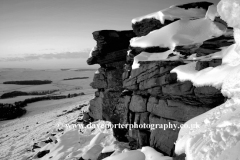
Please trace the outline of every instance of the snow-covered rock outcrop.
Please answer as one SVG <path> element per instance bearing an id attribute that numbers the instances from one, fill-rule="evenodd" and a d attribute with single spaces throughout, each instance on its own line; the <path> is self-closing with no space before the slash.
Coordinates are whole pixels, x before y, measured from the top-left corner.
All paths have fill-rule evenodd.
<path id="1" fill-rule="evenodd" d="M 137 37 L 132 37 L 127 55 L 125 62 L 125 66 L 121 69 L 113 65 L 108 61 L 105 65 L 101 64 L 101 68 L 96 75 L 92 86 L 98 89 L 92 110 L 96 109 L 94 113 L 98 113 L 99 118 L 113 117 L 118 119 L 118 122 L 130 124 L 136 124 L 138 128 L 130 128 L 126 136 L 133 148 L 141 148 L 144 146 L 151 146 L 165 155 L 174 156 L 186 153 L 188 160 L 201 159 L 213 159 L 219 156 L 218 153 L 225 157 L 229 147 L 233 146 L 231 153 L 235 153 L 237 148 L 239 149 L 238 139 L 238 122 L 237 107 L 239 103 L 237 99 L 227 99 L 239 95 L 237 81 L 239 80 L 238 76 L 239 54 L 238 55 L 239 47 L 234 41 L 238 42 L 238 24 L 232 19 L 227 20 L 223 17 L 229 17 L 232 10 L 238 10 L 236 3 L 226 5 L 224 0 L 219 5 L 206 2 L 198 2 L 174 6 L 149 15 L 133 19 L 132 22 L 133 30 Z M 122 73 L 122 84 L 116 83 L 119 76 L 114 76 L 110 73 L 112 67 L 118 73 Z M 107 159 L 127 159 L 128 154 L 124 153 L 118 157 L 110 157 Z M 228 11 L 227 15 L 219 12 L 220 8 Z M 224 128 L 225 127 L 224 131 L 218 131 L 217 125 Z M 136 152 L 129 152 L 129 155 L 135 157 Z M 228 120 L 229 115 L 231 120 L 224 124 L 222 120 Z M 144 159 L 139 152 L 138 159 Z M 114 97 L 115 92 L 123 91 Z M 176 149 L 175 148 L 175 143 L 178 138 Z M 226 117 L 220 120 L 219 116 Z M 107 87 L 112 84 L 120 84 Z M 199 125 L 204 128 L 198 129 Z M 110 111 L 112 106 L 114 112 Z M 222 144 L 215 144 L 220 141 Z M 114 86 L 119 86 L 117 90 Z M 231 8 L 232 4 L 235 8 Z"/>
<path id="2" fill-rule="evenodd" d="M 124 72 L 124 68 L 126 60 L 127 51 L 130 43 L 129 40 L 135 36 L 134 32 L 132 30 L 126 31 L 102 30 L 93 32 L 93 38 L 96 40 L 97 44 L 91 52 L 89 58 L 86 62 L 90 65 L 94 64 L 98 64 L 101 66 L 95 74 L 93 81 L 90 85 L 97 90 L 95 94 L 95 98 L 90 101 L 90 105 L 89 112 L 90 116 L 96 120 L 100 120 L 104 119 L 113 123 L 127 123 L 127 119 L 128 109 L 125 104 L 125 98 L 121 97 L 121 93 L 123 90 L 122 73 Z M 114 128 L 114 134 L 118 140 L 127 141 L 125 136 L 127 129 Z"/>
<path id="3" fill-rule="evenodd" d="M 215 68 L 223 63 L 223 55 L 219 53 L 223 48 L 229 46 L 234 43 L 232 29 L 220 18 L 215 5 L 210 5 L 203 15 L 198 12 L 199 16 L 195 14 L 195 18 L 187 16 L 164 26 L 159 29 L 154 29 L 145 36 L 135 37 L 130 40 L 130 50 L 128 51 L 127 66 L 123 76 L 123 87 L 127 90 L 125 96 L 131 99 L 129 103 L 129 122 L 132 124 L 136 123 L 140 125 L 147 124 L 157 124 L 169 126 L 174 125 L 178 127 L 174 128 L 158 128 L 153 130 L 143 129 L 133 129 L 129 131 L 129 135 L 138 141 L 139 147 L 146 145 L 153 147 L 165 154 L 174 156 L 174 143 L 176 142 L 180 128 L 187 121 L 225 102 L 226 99 L 220 91 L 221 87 L 215 86 L 199 86 L 194 84 L 190 78 L 187 82 L 186 79 L 180 81 L 178 73 L 173 72 L 177 69 L 183 66 L 189 70 L 192 69 L 188 66 L 194 64 L 192 68 L 194 71 L 204 72 L 204 69 Z M 137 20 L 142 21 L 150 16 L 145 16 Z M 189 12 L 182 9 L 180 13 L 187 13 Z M 204 4 L 204 2 L 199 2 L 195 5 Z M 132 21 L 136 23 L 136 18 Z M 200 11 L 194 9 L 192 11 Z M 176 12 L 180 11 L 177 8 Z M 191 4 L 188 6 L 195 6 Z"/>
<path id="4" fill-rule="evenodd" d="M 163 10 L 133 19 L 132 22 L 133 31 L 135 32 L 137 36 L 144 36 L 146 35 L 153 30 L 159 29 L 171 23 L 180 19 L 194 19 L 203 18 L 205 15 L 208 8 L 208 7 L 213 4 L 209 2 L 193 2 L 195 3 L 191 3 L 180 5 L 172 6 Z"/>
<path id="5" fill-rule="evenodd" d="M 240 13 L 240 1 L 236 0 L 221 0 L 218 5 L 218 12 L 222 19 L 223 19 L 227 22 L 229 26 L 234 28 L 234 38 L 236 43 L 217 54 L 221 55 L 223 60 L 222 65 L 215 68 L 207 68 L 199 72 L 192 70 L 192 66 L 185 67 L 185 71 L 183 71 L 183 66 L 175 69 L 175 71 L 180 79 L 184 78 L 192 81 L 197 85 L 209 85 L 221 87 L 221 92 L 230 98 L 227 102 L 203 114 L 188 121 L 186 124 L 198 123 L 200 128 L 198 129 L 181 129 L 178 138 L 175 151 L 177 154 L 186 153 L 188 160 L 198 160 L 202 159 L 213 160 L 236 160 L 240 159 L 240 155 L 239 151 L 240 147 L 240 108 L 239 110 L 240 102 L 240 90 L 239 86 L 240 74 L 240 52 L 239 47 L 240 43 L 239 38 L 239 33 L 240 25 L 238 16 Z M 190 72 L 186 70 L 186 68 L 190 68 Z M 184 77 L 181 73 L 187 73 Z M 202 82 L 197 80 L 202 79 Z"/>

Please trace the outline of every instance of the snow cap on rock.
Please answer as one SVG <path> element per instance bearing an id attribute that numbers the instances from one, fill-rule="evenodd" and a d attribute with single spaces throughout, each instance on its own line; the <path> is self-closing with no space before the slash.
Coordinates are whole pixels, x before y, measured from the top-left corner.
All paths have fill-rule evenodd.
<path id="1" fill-rule="evenodd" d="M 218 4 L 217 8 L 218 12 L 222 19 L 226 21 L 230 27 L 237 28 L 239 28 L 240 30 L 240 20 L 239 16 L 240 12 L 240 0 L 221 0 Z"/>

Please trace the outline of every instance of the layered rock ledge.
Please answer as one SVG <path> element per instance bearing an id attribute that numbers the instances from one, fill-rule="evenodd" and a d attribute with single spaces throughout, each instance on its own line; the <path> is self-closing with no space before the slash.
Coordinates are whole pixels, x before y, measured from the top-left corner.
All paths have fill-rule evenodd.
<path id="1" fill-rule="evenodd" d="M 225 99 L 219 90 L 213 87 L 208 86 L 202 87 L 196 87 L 189 81 L 181 82 L 177 81 L 177 77 L 176 73 L 170 73 L 171 69 L 184 63 L 180 61 L 161 61 L 153 62 L 149 61 L 147 62 L 140 62 L 140 67 L 131 71 L 125 71 L 123 75 L 123 86 L 128 92 L 125 91 L 124 97 L 129 101 L 127 108 L 129 108 L 129 119 L 134 119 L 129 123 L 143 125 L 143 123 L 150 124 L 159 124 L 162 126 L 171 124 L 175 124 L 177 128 L 157 128 L 153 130 L 147 129 L 133 129 L 128 134 L 138 142 L 138 147 L 147 146 L 149 145 L 161 152 L 172 156 L 174 152 L 174 143 L 177 139 L 180 125 L 193 118 L 225 102 Z"/>

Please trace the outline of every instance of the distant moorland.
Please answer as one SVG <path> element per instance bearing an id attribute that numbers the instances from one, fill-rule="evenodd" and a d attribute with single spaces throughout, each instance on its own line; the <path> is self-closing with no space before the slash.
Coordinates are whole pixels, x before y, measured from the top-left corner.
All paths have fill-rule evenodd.
<path id="1" fill-rule="evenodd" d="M 24 80 L 22 81 L 7 81 L 2 83 L 5 84 L 9 84 L 24 85 L 37 85 L 50 84 L 53 82 L 49 80 Z"/>
<path id="2" fill-rule="evenodd" d="M 82 79 L 88 79 L 90 77 L 73 77 L 75 78 L 71 78 L 63 79 L 64 80 L 69 80 Z"/>
<path id="3" fill-rule="evenodd" d="M 9 92 L 2 94 L 0 98 L 2 99 L 9 98 L 13 98 L 19 96 L 35 95 L 42 95 L 51 94 L 60 90 L 49 90 L 47 91 L 38 91 L 40 92 L 35 91 L 31 92 L 15 91 Z"/>
<path id="4" fill-rule="evenodd" d="M 27 104 L 28 104 L 45 100 L 56 100 L 60 99 L 71 98 L 79 96 L 85 95 L 82 91 L 81 93 L 77 93 L 65 95 L 51 96 L 45 96 L 37 97 L 26 99 L 23 101 L 16 102 L 13 104 L 4 104 L 0 103 L 0 120 L 4 120 L 13 119 L 21 116 L 27 112 L 25 108 L 23 108 L 27 106 Z"/>

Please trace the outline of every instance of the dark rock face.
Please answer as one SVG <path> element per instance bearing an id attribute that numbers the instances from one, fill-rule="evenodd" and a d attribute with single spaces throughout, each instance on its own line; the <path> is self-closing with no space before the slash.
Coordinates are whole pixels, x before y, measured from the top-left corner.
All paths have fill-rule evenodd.
<path id="1" fill-rule="evenodd" d="M 43 157 L 51 151 L 49 150 L 43 150 L 45 151 L 38 152 L 36 156 L 38 157 L 36 158 L 42 158 Z"/>
<path id="2" fill-rule="evenodd" d="M 104 95 L 103 99 L 102 99 L 104 103 L 103 104 L 102 110 L 103 114 L 103 119 L 109 120 L 115 124 L 120 123 L 126 123 L 127 121 L 128 108 L 126 108 L 125 103 L 125 98 L 123 97 L 120 98 L 120 92 L 110 92 L 106 91 L 104 94 Z M 126 103 L 128 103 L 127 101 Z"/>
<path id="3" fill-rule="evenodd" d="M 97 42 L 97 49 L 101 55 L 102 54 L 103 54 L 119 50 L 126 49 L 129 45 L 129 40 L 135 36 L 135 35 L 132 30 L 127 31 L 123 31 L 105 30 L 100 30 L 102 31 L 97 31 L 93 32 L 93 36 L 94 38 Z"/>
<path id="4" fill-rule="evenodd" d="M 96 56 L 93 56 L 88 59 L 87 62 L 89 65 L 98 64 L 103 65 L 108 64 L 114 62 L 125 61 L 126 59 L 127 53 L 127 49 L 124 49 L 120 50 L 107 53 L 103 55 L 96 54 Z"/>
<path id="5" fill-rule="evenodd" d="M 101 119 L 110 121 L 114 124 L 122 123 L 123 124 L 127 123 L 128 119 L 128 106 L 132 97 L 128 96 L 122 96 L 123 86 L 122 77 L 126 60 L 127 50 L 129 44 L 129 40 L 136 35 L 131 31 L 124 31 L 104 30 L 101 31 L 93 32 L 93 38 L 97 41 L 97 45 L 92 53 L 92 55 L 87 61 L 88 65 L 96 64 L 100 64 L 101 66 L 95 74 L 92 83 L 90 84 L 93 88 L 98 90 L 95 95 L 96 97 L 90 101 L 89 114 L 94 120 L 99 120 Z M 116 139 L 120 141 L 126 141 L 127 139 L 125 136 L 128 130 L 120 128 L 115 128 L 113 131 Z"/>
<path id="6" fill-rule="evenodd" d="M 190 45 L 182 46 L 177 46 L 174 51 L 176 51 L 182 54 L 183 55 L 188 56 L 194 54 L 195 52 L 197 57 L 206 56 L 213 53 L 218 52 L 222 50 L 221 48 L 224 47 L 232 45 L 234 43 L 233 32 L 231 28 L 228 28 L 226 34 L 222 35 L 222 36 L 210 39 L 205 41 L 201 44 Z"/>
<path id="7" fill-rule="evenodd" d="M 173 157 L 173 160 L 185 160 L 186 156 L 186 154 L 183 154 Z"/>
<path id="8" fill-rule="evenodd" d="M 149 112 L 157 116 L 169 119 L 175 120 L 180 122 L 184 122 L 190 119 L 195 117 L 197 115 L 204 113 L 209 110 L 209 109 L 205 107 L 201 107 L 189 105 L 181 102 L 180 101 L 168 100 L 164 100 L 160 99 L 160 100 L 155 97 L 150 97 L 149 100 L 147 108 L 148 112 Z"/>
<path id="9" fill-rule="evenodd" d="M 91 85 L 93 88 L 98 89 L 98 93 L 96 97 L 90 101 L 90 116 L 94 118 L 96 120 L 103 119 L 108 120 L 115 123 L 126 123 L 127 119 L 128 108 L 126 108 L 126 105 L 131 101 L 126 98 L 128 97 L 121 97 L 121 93 L 123 90 L 122 75 L 124 62 L 116 62 L 115 67 L 117 68 L 109 67 L 105 67 L 104 69 L 102 66 L 94 76 L 93 83 L 92 81 Z"/>
<path id="10" fill-rule="evenodd" d="M 200 2 L 188 3 L 187 4 L 177 5 L 176 7 L 187 9 L 196 8 L 201 8 L 207 11 L 209 6 L 212 5 L 213 5 L 213 3 L 204 1 Z"/>
<path id="11" fill-rule="evenodd" d="M 159 125 L 159 127 L 151 131 L 150 144 L 150 146 L 167 155 L 173 155 L 174 151 L 174 143 L 177 139 L 180 126 L 180 123 L 176 123 L 176 122 L 159 117 L 152 115 L 148 118 L 150 118 L 150 123 L 152 124 Z M 177 127 L 177 129 L 171 128 L 167 128 L 161 127 L 165 125 L 168 126 L 172 125 L 176 125 Z"/>
<path id="12" fill-rule="evenodd" d="M 164 86 L 163 85 L 163 89 L 162 87 L 163 94 L 176 96 L 187 95 L 185 96 L 189 95 L 192 95 L 193 93 L 193 86 L 191 82 L 189 81 L 185 81 L 187 82 L 179 82 L 172 84 Z"/>
<path id="13" fill-rule="evenodd" d="M 198 71 L 199 71 L 208 67 L 216 67 L 222 64 L 222 59 L 213 59 L 210 61 L 198 61 L 196 65 L 196 68 L 194 68 Z"/>
<path id="14" fill-rule="evenodd" d="M 140 96 L 136 95 L 132 96 L 131 102 L 129 106 L 129 109 L 133 112 L 146 112 L 147 110 L 147 106 L 146 101 L 147 103 L 146 99 Z"/>
<path id="15" fill-rule="evenodd" d="M 225 99 L 223 95 L 221 94 L 220 90 L 217 89 L 213 87 L 205 86 L 203 87 L 198 87 L 194 89 L 194 92 L 199 101 L 204 104 L 214 104 L 212 105 L 217 106 L 223 103 L 224 103 Z"/>
<path id="16" fill-rule="evenodd" d="M 174 147 L 174 143 L 177 139 L 178 134 L 181 124 L 225 102 L 225 99 L 219 90 L 213 87 L 196 87 L 189 81 L 181 82 L 177 81 L 177 77 L 176 73 L 170 73 L 171 70 L 176 67 L 185 64 L 181 61 L 148 61 L 146 62 L 140 62 L 140 67 L 131 71 L 128 78 L 123 75 L 123 87 L 133 94 L 127 96 L 131 98 L 131 102 L 127 104 L 130 111 L 129 118 L 129 124 L 157 124 L 161 126 L 175 124 L 176 128 L 166 128 L 168 129 L 158 128 L 154 129 L 148 128 L 140 129 L 142 128 L 133 129 L 129 134 L 129 136 L 136 140 L 138 148 L 147 144 L 145 140 L 149 138 L 149 142 L 150 146 L 167 155 L 173 156 Z M 206 65 L 203 62 L 203 66 L 211 66 L 213 67 L 221 64 L 221 61 L 215 60 L 208 61 Z M 201 66 L 198 68 L 205 68 Z"/>
<path id="17" fill-rule="evenodd" d="M 101 160 L 110 156 L 113 152 L 108 152 L 106 153 L 101 153 L 97 159 L 97 160 Z"/>
<path id="18" fill-rule="evenodd" d="M 106 64 L 126 60 L 127 51 L 126 49 L 128 48 L 129 44 L 129 40 L 135 36 L 134 32 L 132 30 L 126 31 L 103 30 L 97 31 L 93 32 L 93 36 L 97 43 L 97 45 L 92 53 L 91 57 L 87 60 L 88 65 L 98 64 L 103 65 L 101 64 Z"/>
<path id="19" fill-rule="evenodd" d="M 157 46 L 155 47 L 142 48 L 138 47 L 130 47 L 131 51 L 130 49 L 130 55 L 131 53 L 133 57 L 129 57 L 129 59 L 131 59 L 142 52 L 153 53 L 159 53 L 164 52 L 169 50 L 169 48 L 165 47 L 167 48 Z"/>
<path id="20" fill-rule="evenodd" d="M 132 26 L 134 33 L 138 36 L 144 36 L 151 32 L 151 31 L 159 29 L 177 20 L 178 20 L 180 19 L 171 20 L 173 21 L 168 20 L 167 19 L 163 25 L 159 20 L 158 20 L 154 18 L 149 18 L 151 19 L 143 19 L 142 21 L 138 22 L 137 21 L 134 25 L 133 23 Z"/>

